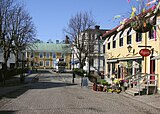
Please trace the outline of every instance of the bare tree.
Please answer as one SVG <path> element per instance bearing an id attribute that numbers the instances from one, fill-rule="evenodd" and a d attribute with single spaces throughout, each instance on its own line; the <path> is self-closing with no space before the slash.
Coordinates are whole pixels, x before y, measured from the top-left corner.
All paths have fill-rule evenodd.
<path id="1" fill-rule="evenodd" d="M 24 8 L 23 6 L 18 6 L 20 5 L 16 6 L 12 13 L 13 13 L 12 17 L 11 18 L 12 21 L 10 29 L 11 27 L 12 31 L 10 33 L 10 34 L 13 39 L 12 48 L 13 46 L 12 50 L 14 53 L 16 57 L 16 68 L 18 65 L 18 54 L 20 53 L 27 48 L 34 46 L 32 44 L 38 40 L 35 37 L 36 33 L 35 35 L 35 29 L 34 25 L 32 21 L 32 19 L 25 9 Z"/>
<path id="2" fill-rule="evenodd" d="M 87 12 L 81 12 L 79 13 L 78 13 L 70 19 L 68 25 L 68 29 L 63 30 L 68 34 L 69 38 L 70 36 L 70 41 L 72 41 L 72 46 L 73 44 L 77 51 L 76 54 L 76 56 L 78 59 L 80 63 L 80 68 L 84 68 L 83 67 L 85 64 L 86 58 L 88 55 L 88 45 L 89 44 L 85 43 L 89 41 L 89 39 L 90 38 L 86 37 L 85 31 L 88 30 L 94 26 L 95 26 L 95 22 L 92 17 L 92 14 Z"/>
<path id="3" fill-rule="evenodd" d="M 35 37 L 34 39 L 35 34 L 35 30 L 34 26 L 32 22 L 32 18 L 29 15 L 23 8 L 23 6 L 17 5 L 15 1 L 11 0 L 0 0 L 0 38 L 1 44 L 0 46 L 3 50 L 3 59 L 4 61 L 2 66 L 3 74 L 3 78 L 5 83 L 5 77 L 7 69 L 7 62 L 11 52 L 17 52 L 21 51 L 31 44 L 30 43 L 35 41 Z"/>
<path id="4" fill-rule="evenodd" d="M 13 7 L 13 0 L 1 0 L 0 3 L 0 36 L 1 44 L 0 46 L 3 50 L 3 57 L 2 72 L 2 78 L 5 84 L 5 77 L 7 66 L 8 56 L 9 58 L 11 46 L 13 39 L 12 40 L 9 34 L 10 30 L 10 17 L 11 17 L 10 13 Z"/>

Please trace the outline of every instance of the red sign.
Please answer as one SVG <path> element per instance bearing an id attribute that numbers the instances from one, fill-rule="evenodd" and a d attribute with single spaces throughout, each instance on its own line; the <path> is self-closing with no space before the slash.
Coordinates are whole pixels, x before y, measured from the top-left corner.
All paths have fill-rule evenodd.
<path id="1" fill-rule="evenodd" d="M 152 52 L 148 49 L 141 49 L 139 52 L 140 55 L 145 57 L 150 55 L 151 53 Z"/>

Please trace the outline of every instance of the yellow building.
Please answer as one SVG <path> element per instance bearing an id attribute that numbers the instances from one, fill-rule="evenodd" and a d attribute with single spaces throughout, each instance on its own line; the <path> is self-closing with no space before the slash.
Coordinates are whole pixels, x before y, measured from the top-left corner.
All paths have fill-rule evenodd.
<path id="1" fill-rule="evenodd" d="M 139 33 L 133 30 L 131 26 L 131 24 L 132 20 L 130 19 L 124 26 L 121 30 L 118 30 L 120 26 L 115 27 L 115 28 L 108 32 L 107 32 L 102 36 L 106 38 L 106 39 L 103 45 L 105 45 L 105 59 L 106 63 L 105 72 L 109 79 L 115 73 L 117 78 L 124 79 L 126 76 L 133 75 L 139 72 L 143 73 L 152 74 L 160 74 L 160 67 L 159 69 L 160 63 L 160 36 L 160 18 L 159 14 L 156 18 L 156 24 L 154 25 L 154 29 L 151 28 L 149 32 Z M 158 80 L 158 90 L 160 91 L 160 76 L 157 78 L 157 75 L 155 76 L 150 75 L 150 79 L 156 79 Z M 141 53 L 145 54 L 149 54 L 149 56 L 145 57 L 141 56 L 140 54 L 140 49 Z M 142 49 L 144 49 L 148 51 L 141 50 Z M 156 83 L 157 83 L 157 82 L 153 82 Z"/>
<path id="2" fill-rule="evenodd" d="M 66 68 L 69 69 L 71 68 L 71 63 L 70 65 L 71 57 L 71 53 L 70 49 L 69 44 L 61 44 L 45 43 L 35 43 L 31 49 L 27 49 L 26 55 L 28 62 L 28 66 L 33 68 L 44 69 L 49 69 L 54 68 L 56 67 L 57 59 L 62 58 L 63 58 L 66 63 Z"/>

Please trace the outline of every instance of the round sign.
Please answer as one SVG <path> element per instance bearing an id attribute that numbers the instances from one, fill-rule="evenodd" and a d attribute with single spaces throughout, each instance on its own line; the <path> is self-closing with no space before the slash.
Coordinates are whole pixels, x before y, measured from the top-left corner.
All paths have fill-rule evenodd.
<path id="1" fill-rule="evenodd" d="M 145 57 L 150 55 L 151 53 L 152 52 L 148 49 L 141 49 L 139 52 L 140 55 Z"/>

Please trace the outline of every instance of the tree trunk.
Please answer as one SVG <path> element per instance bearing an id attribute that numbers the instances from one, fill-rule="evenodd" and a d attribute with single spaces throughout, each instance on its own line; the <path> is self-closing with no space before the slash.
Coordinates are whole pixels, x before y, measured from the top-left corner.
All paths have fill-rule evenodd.
<path id="1" fill-rule="evenodd" d="M 18 66 L 18 50 L 16 50 L 15 57 L 15 68 L 18 68 L 19 64 Z"/>
<path id="2" fill-rule="evenodd" d="M 7 63 L 8 59 L 4 58 L 4 61 L 2 65 L 2 79 L 4 86 L 5 84 L 5 82 L 7 74 Z"/>

